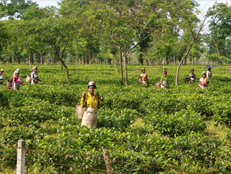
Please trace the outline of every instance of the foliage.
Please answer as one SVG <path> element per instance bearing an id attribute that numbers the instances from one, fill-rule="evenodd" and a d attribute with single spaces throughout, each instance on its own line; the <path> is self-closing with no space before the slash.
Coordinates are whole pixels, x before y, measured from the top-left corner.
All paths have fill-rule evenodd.
<path id="1" fill-rule="evenodd" d="M 137 77 L 140 73 L 140 67 L 132 65 L 127 68 L 132 72 L 130 86 L 124 87 L 114 66 L 106 65 L 79 65 L 77 72 L 75 65 L 69 64 L 72 83 L 68 86 L 63 78 L 65 74 L 59 70 L 59 65 L 38 65 L 38 74 L 42 81 L 37 85 L 24 84 L 19 91 L 8 90 L 5 86 L 0 86 L 1 104 L 0 153 L 10 158 L 15 158 L 15 149 L 18 139 L 25 139 L 27 148 L 40 151 L 31 153 L 27 151 L 27 159 L 34 162 L 28 166 L 33 172 L 48 173 L 53 173 L 57 172 L 66 173 L 71 171 L 76 173 L 89 172 L 88 170 L 75 167 L 105 169 L 102 153 L 103 148 L 109 149 L 111 156 L 113 170 L 124 173 L 176 173 L 179 168 L 187 173 L 194 172 L 200 172 L 205 173 L 230 171 L 228 150 L 229 142 L 226 137 L 218 139 L 211 134 L 207 134 L 206 120 L 213 120 L 219 124 L 225 124 L 228 130 L 231 122 L 230 111 L 230 78 L 227 70 L 229 66 L 220 66 L 213 69 L 213 76 L 207 89 L 202 90 L 195 84 L 183 84 L 184 78 L 188 76 L 191 66 L 182 66 L 182 76 L 179 87 L 173 85 L 176 66 L 166 66 L 171 87 L 167 89 L 155 89 L 154 84 L 159 81 L 162 74 L 162 67 L 157 66 L 151 67 L 145 67 L 149 77 L 150 86 L 143 86 L 138 84 Z M 86 83 L 93 79 L 97 85 L 97 90 L 104 99 L 103 106 L 98 112 L 98 129 L 89 129 L 81 126 L 75 115 L 75 105 L 80 99 L 81 94 L 86 88 Z M 4 75 L 6 79 L 12 76 L 12 69 L 20 68 L 23 81 L 30 72 L 27 65 L 17 65 L 5 64 L 4 69 Z M 200 72 L 204 69 L 200 66 L 194 66 L 196 76 L 198 81 Z M 6 159 L 2 165 L 15 166 L 15 161 Z M 40 150 L 46 151 L 78 155 L 76 156 L 41 152 Z M 122 163 L 118 161 L 128 161 L 138 164 Z M 55 163 L 65 164 L 65 167 L 51 164 Z M 157 170 L 146 166 L 157 166 Z M 42 161 L 48 164 L 43 164 L 35 161 Z M 6 148 L 13 145 L 13 148 Z M 74 167 L 66 167 L 69 165 Z"/>

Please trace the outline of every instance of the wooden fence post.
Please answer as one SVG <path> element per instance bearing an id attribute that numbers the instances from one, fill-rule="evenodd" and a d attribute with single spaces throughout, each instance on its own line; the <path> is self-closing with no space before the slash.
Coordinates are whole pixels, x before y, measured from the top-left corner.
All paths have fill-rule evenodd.
<path id="1" fill-rule="evenodd" d="M 25 168 L 25 140 L 20 140 L 18 141 L 17 152 L 17 169 L 16 174 L 25 174 L 25 170 L 24 172 Z"/>
<path id="2" fill-rule="evenodd" d="M 103 149 L 103 153 L 104 159 L 106 165 L 107 171 L 108 174 L 112 174 L 112 168 L 110 162 L 110 158 L 109 151 L 107 149 Z"/>

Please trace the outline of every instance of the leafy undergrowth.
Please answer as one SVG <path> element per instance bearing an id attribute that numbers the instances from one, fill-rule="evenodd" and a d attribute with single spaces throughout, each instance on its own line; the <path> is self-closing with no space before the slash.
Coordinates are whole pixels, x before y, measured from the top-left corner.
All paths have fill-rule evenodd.
<path id="1" fill-rule="evenodd" d="M 231 112 L 230 108 L 231 98 L 230 74 L 224 73 L 228 66 L 223 66 L 215 68 L 208 88 L 204 90 L 200 89 L 197 84 L 184 84 L 183 79 L 188 76 L 191 66 L 181 66 L 180 85 L 174 86 L 176 66 L 167 66 L 169 81 L 171 85 L 171 89 L 155 89 L 154 85 L 161 77 L 162 67 L 146 67 L 150 82 L 148 86 L 138 85 L 137 78 L 140 72 L 140 66 L 128 66 L 128 71 L 132 72 L 129 77 L 130 86 L 125 87 L 121 81 L 114 65 L 80 65 L 77 72 L 74 65 L 68 65 L 71 73 L 71 85 L 66 85 L 65 73 L 59 70 L 59 65 L 39 65 L 39 75 L 42 81 L 39 85 L 24 84 L 19 91 L 7 90 L 5 86 L 0 86 L 0 105 L 1 109 L 0 118 L 0 152 L 5 158 L 0 165 L 0 172 L 4 172 L 14 170 L 16 161 L 8 158 L 15 158 L 15 150 L 18 139 L 26 139 L 26 149 L 78 155 L 72 156 L 40 152 L 27 152 L 26 160 L 31 161 L 26 164 L 27 169 L 32 173 L 91 173 L 90 168 L 105 170 L 102 152 L 103 148 L 107 148 L 110 152 L 112 166 L 114 171 L 124 173 L 217 173 L 231 172 L 230 156 L 231 124 Z M 98 91 L 104 99 L 103 106 L 99 111 L 98 129 L 89 129 L 81 126 L 75 115 L 75 106 L 90 80 L 94 80 L 98 86 Z M 6 79 L 11 77 L 12 69 L 20 68 L 23 80 L 30 73 L 28 65 L 11 65 L 5 64 L 4 73 Z M 202 70 L 201 66 L 194 66 L 198 81 Z M 53 165 L 56 163 L 65 165 Z"/>

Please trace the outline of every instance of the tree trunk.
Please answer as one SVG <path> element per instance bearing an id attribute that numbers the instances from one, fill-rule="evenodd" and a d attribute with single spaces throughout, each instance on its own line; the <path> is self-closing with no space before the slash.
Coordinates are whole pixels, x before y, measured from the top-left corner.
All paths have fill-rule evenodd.
<path id="1" fill-rule="evenodd" d="M 121 80 L 123 80 L 123 71 L 122 62 L 123 64 L 122 55 L 122 45 L 121 43 L 119 48 L 120 60 L 120 72 Z"/>
<path id="2" fill-rule="evenodd" d="M 33 60 L 33 53 L 34 52 L 30 51 L 30 64 L 32 65 L 34 63 Z"/>
<path id="3" fill-rule="evenodd" d="M 88 52 L 87 56 L 88 54 L 88 59 L 87 64 L 92 64 L 93 56 L 93 51 L 92 53 L 93 48 L 92 44 L 88 44 L 87 47 Z"/>
<path id="4" fill-rule="evenodd" d="M 176 55 L 174 53 L 174 60 L 173 64 L 176 65 Z"/>
<path id="5" fill-rule="evenodd" d="M 127 68 L 127 56 L 124 56 L 124 64 L 125 78 L 125 86 L 128 86 L 128 81 Z"/>
<path id="6" fill-rule="evenodd" d="M 42 51 L 40 51 L 40 61 L 43 65 L 44 61 L 44 57 Z"/>
<path id="7" fill-rule="evenodd" d="M 145 64 L 148 65 L 149 65 L 149 60 L 147 59 L 145 59 Z"/>
<path id="8" fill-rule="evenodd" d="M 193 41 L 190 45 L 189 43 L 189 47 L 185 54 L 182 58 L 177 68 L 176 78 L 175 85 L 178 85 L 178 81 L 179 71 L 180 67 L 184 60 L 185 59 L 186 59 L 192 48 L 192 47 L 198 38 L 201 30 L 202 30 L 205 22 L 207 18 L 205 18 L 203 22 L 202 22 L 195 38 L 193 35 Z"/>
<path id="9" fill-rule="evenodd" d="M 189 48 L 185 54 L 182 58 L 180 62 L 179 63 L 178 68 L 177 66 L 176 80 L 175 85 L 178 85 L 178 79 L 180 66 L 181 66 L 184 60 L 186 60 L 186 59 L 192 48 L 192 47 L 194 44 L 196 40 L 194 40 L 194 41 L 189 47 Z"/>
<path id="10" fill-rule="evenodd" d="M 111 64 L 112 59 L 107 59 L 107 64 Z"/>
<path id="11" fill-rule="evenodd" d="M 32 66 L 30 56 L 28 58 L 29 65 L 31 70 L 32 70 Z"/>
<path id="12" fill-rule="evenodd" d="M 70 83 L 69 76 L 69 72 L 68 68 L 63 60 L 64 52 L 65 54 L 65 50 L 66 49 L 62 50 L 62 52 L 59 58 L 59 59 L 61 63 L 62 67 L 64 67 L 66 71 L 66 75 L 68 86 Z"/>
<path id="13" fill-rule="evenodd" d="M 139 64 L 142 65 L 143 65 L 143 56 L 144 55 L 140 54 L 139 59 Z"/>
<path id="14" fill-rule="evenodd" d="M 165 60 L 163 60 L 163 71 L 165 71 Z"/>
<path id="15" fill-rule="evenodd" d="M 66 76 L 68 85 L 70 84 L 69 76 L 69 72 L 68 68 L 63 60 L 60 58 L 60 61 L 64 68 L 65 68 L 66 72 Z"/>

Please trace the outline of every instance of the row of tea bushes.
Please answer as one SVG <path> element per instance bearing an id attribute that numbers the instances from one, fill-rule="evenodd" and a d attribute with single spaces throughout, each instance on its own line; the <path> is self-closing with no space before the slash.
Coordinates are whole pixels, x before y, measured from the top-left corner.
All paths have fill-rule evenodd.
<path id="1" fill-rule="evenodd" d="M 214 72 L 214 76 L 210 81 L 209 87 L 203 91 L 195 84 L 183 84 L 181 81 L 179 86 L 173 85 L 176 66 L 167 66 L 171 89 L 155 89 L 154 82 L 160 78 L 162 67 L 153 67 L 159 75 L 151 73 L 152 67 L 147 67 L 151 84 L 147 86 L 139 85 L 136 78 L 140 73 L 140 66 L 129 66 L 128 68 L 131 73 L 129 77 L 130 85 L 125 88 L 113 66 L 93 65 L 85 66 L 80 64 L 77 72 L 74 65 L 70 65 L 71 85 L 66 85 L 65 73 L 59 70 L 60 66 L 56 65 L 47 66 L 39 65 L 39 76 L 43 81 L 38 85 L 24 84 L 19 91 L 8 90 L 0 85 L 0 153 L 14 159 L 16 144 L 19 139 L 25 139 L 27 148 L 35 150 L 41 150 L 69 154 L 75 154 L 76 156 L 37 152 L 27 153 L 27 159 L 31 161 L 37 161 L 29 164 L 29 170 L 39 173 L 90 173 L 90 171 L 79 169 L 74 167 L 105 169 L 104 161 L 102 159 L 102 149 L 107 148 L 111 152 L 112 166 L 115 171 L 125 173 L 179 173 L 181 169 L 185 173 L 195 172 L 202 173 L 219 173 L 230 172 L 230 133 L 225 137 L 214 137 L 206 131 L 206 120 L 210 120 L 230 126 L 230 83 L 227 77 L 221 74 L 219 79 L 219 66 Z M 75 118 L 75 106 L 90 80 L 94 80 L 98 87 L 97 91 L 104 99 L 104 106 L 99 110 L 98 129 L 89 129 L 80 126 L 80 121 Z M 3 167 L 15 166 L 15 161 L 6 159 L 0 166 L 2 171 Z M 30 73 L 27 67 L 20 65 L 23 71 Z M 72 166 L 72 167 L 53 165 L 59 163 Z M 182 71 L 192 68 L 188 66 L 182 66 Z M 189 75 L 185 73 L 179 77 L 183 82 L 183 75 Z M 49 164 L 40 164 L 40 160 Z M 201 65 L 193 68 L 201 69 Z M 9 75 L 6 67 L 6 76 Z M 11 150 L 8 146 L 15 147 Z"/>

